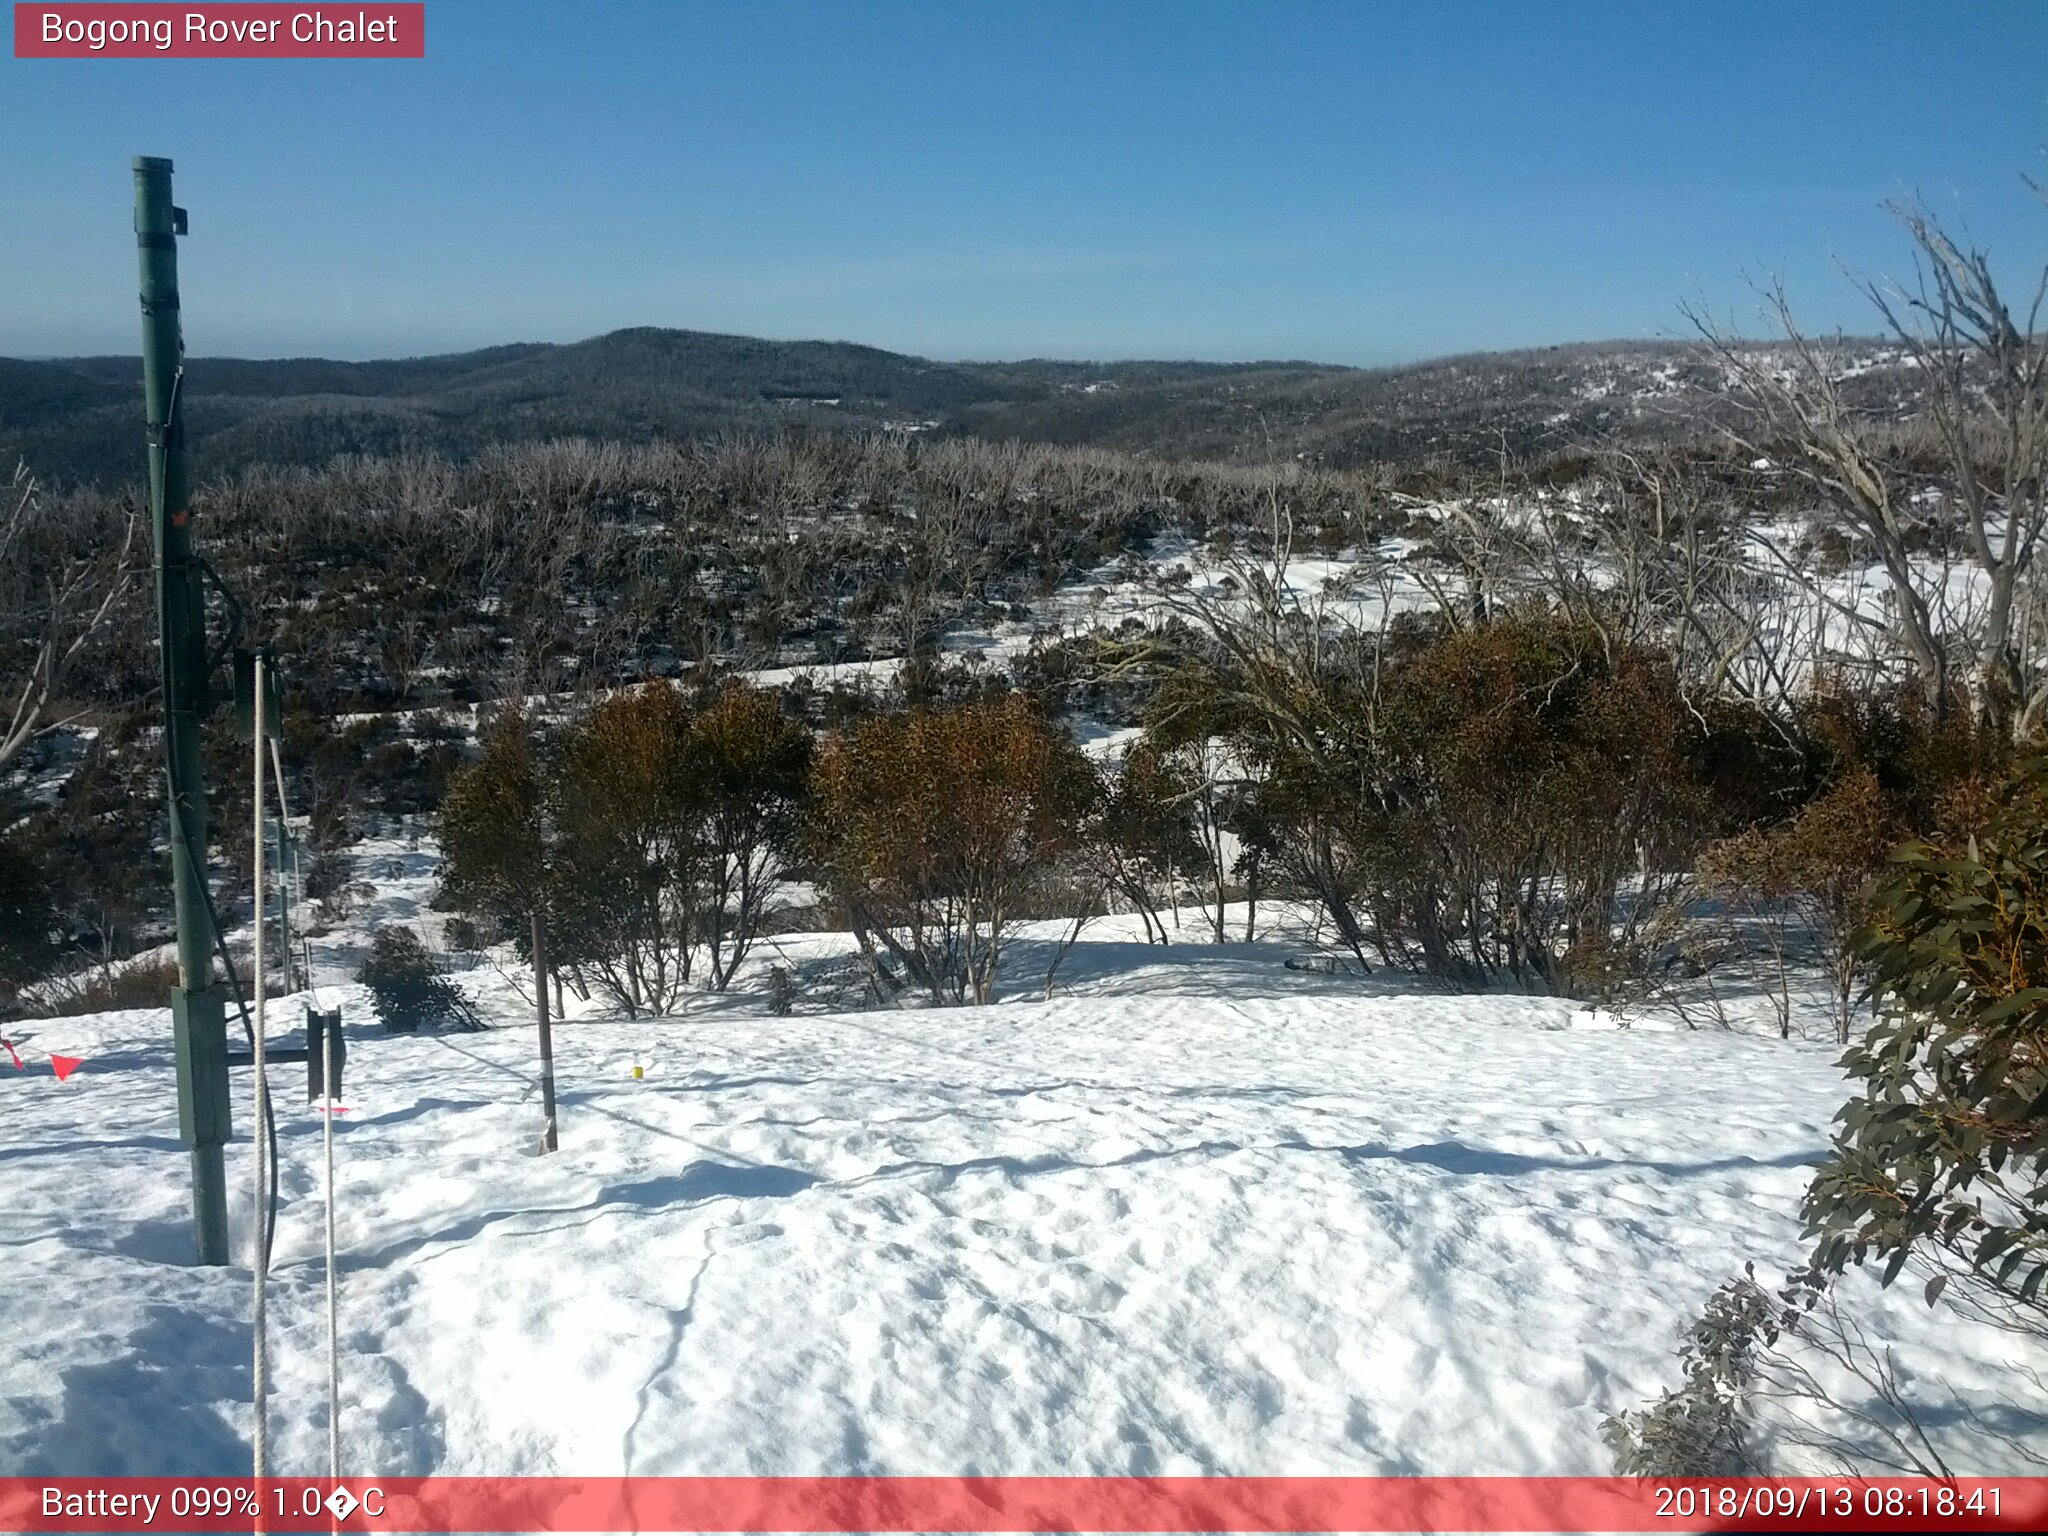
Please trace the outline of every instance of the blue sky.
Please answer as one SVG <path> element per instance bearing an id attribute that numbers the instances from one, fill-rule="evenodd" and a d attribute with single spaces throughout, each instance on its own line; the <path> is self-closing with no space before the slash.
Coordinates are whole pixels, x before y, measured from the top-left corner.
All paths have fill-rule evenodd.
<path id="1" fill-rule="evenodd" d="M 2048 259 L 2048 214 L 2020 178 L 2048 171 L 2048 4 L 2017 0 L 1820 3 L 1172 3 L 1168 0 L 730 3 L 683 0 L 429 0 L 425 61 L 0 61 L 0 355 L 133 351 L 136 343 L 128 161 L 138 152 L 173 156 L 193 230 L 182 255 L 189 347 L 198 354 L 392 356 L 583 336 L 638 323 L 863 342 L 940 357 L 1298 357 L 1367 365 L 1472 349 L 1678 332 L 1683 298 L 1751 320 L 1745 274 L 1782 273 L 1810 325 L 1870 328 L 1847 277 L 1900 273 L 1909 257 L 1882 201 L 1917 192 L 1959 221 L 2015 275 Z"/>

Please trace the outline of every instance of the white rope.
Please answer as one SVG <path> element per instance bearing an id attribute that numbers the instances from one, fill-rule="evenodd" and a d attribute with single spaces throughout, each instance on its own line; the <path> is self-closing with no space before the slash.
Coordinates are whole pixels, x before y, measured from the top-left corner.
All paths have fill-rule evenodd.
<path id="1" fill-rule="evenodd" d="M 253 841 L 254 879 L 254 995 L 252 1048 L 255 1088 L 254 1182 L 252 1403 L 254 1412 L 253 1473 L 259 1481 L 267 1476 L 267 1274 L 269 1257 L 267 1222 L 267 1142 L 263 1131 L 269 1113 L 265 1059 L 264 860 L 264 778 L 265 732 L 263 659 L 259 651 L 254 662 Z"/>
<path id="2" fill-rule="evenodd" d="M 339 1483 L 341 1438 L 339 1399 L 338 1295 L 334 1142 L 334 1120 L 338 1101 L 336 1059 L 338 1047 L 339 1010 L 332 1015 L 330 1027 L 323 1030 L 321 1076 L 325 1105 L 323 1136 L 328 1393 L 330 1456 L 330 1479 Z M 289 831 L 290 818 L 280 751 L 274 738 L 269 747 L 281 824 Z M 302 939 L 305 955 L 305 984 L 313 1007 L 320 1001 L 313 977 L 310 941 Z M 303 913 L 303 892 L 298 883 L 299 873 L 296 846 L 293 841 L 291 877 L 294 885 L 293 896 Z"/>

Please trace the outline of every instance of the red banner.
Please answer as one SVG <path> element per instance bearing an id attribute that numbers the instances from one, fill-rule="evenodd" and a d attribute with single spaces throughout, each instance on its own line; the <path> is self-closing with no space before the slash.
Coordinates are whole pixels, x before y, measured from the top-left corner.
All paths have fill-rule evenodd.
<path id="1" fill-rule="evenodd" d="M 285 4 L 263 3 L 65 3 L 14 4 L 15 57 L 26 58 L 424 58 L 425 3 Z"/>
<path id="2" fill-rule="evenodd" d="M 1667 1479 L 1495 1477 L 1161 1478 L 1122 1477 L 460 1478 L 249 1479 L 0 1478 L 0 1530 L 11 1532 L 628 1532 L 1146 1532 L 2003 1531 L 2048 1529 L 2048 1478 L 1882 1479 Z"/>

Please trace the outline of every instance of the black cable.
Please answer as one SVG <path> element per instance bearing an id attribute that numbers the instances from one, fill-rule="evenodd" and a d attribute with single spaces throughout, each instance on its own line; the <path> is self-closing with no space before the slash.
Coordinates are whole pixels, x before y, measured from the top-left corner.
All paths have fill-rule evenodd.
<path id="1" fill-rule="evenodd" d="M 255 1045 L 254 1028 L 238 974 L 226 945 L 216 905 L 203 869 L 196 870 L 196 879 L 205 907 L 214 945 L 228 977 L 232 992 L 252 1053 Z M 268 1174 L 267 1205 L 263 1251 L 266 1273 L 273 1248 L 278 1201 L 278 1175 L 279 1147 L 271 1096 L 267 1090 L 263 1096 L 265 1131 L 268 1150 Z M 187 844 L 188 854 L 196 847 L 181 796 L 171 796 L 172 806 Z"/>

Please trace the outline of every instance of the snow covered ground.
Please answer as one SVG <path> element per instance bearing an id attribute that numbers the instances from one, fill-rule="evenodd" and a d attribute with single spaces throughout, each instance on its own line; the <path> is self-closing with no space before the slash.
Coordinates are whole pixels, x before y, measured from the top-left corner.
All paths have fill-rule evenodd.
<path id="1" fill-rule="evenodd" d="M 541 1158 L 534 1036 L 507 982 L 487 966 L 464 977 L 500 1028 L 482 1036 L 385 1037 L 360 989 L 340 985 L 363 928 L 329 939 L 318 976 L 352 1023 L 339 1148 L 346 1471 L 370 1473 L 1604 1473 L 1599 1421 L 1672 1383 L 1674 1343 L 1709 1291 L 1750 1258 L 1769 1277 L 1801 1256 L 1796 1203 L 1844 1090 L 1829 1045 L 1717 1032 L 1626 1028 L 1553 999 L 1432 994 L 1406 984 L 1287 969 L 1285 944 L 1142 946 L 1109 923 L 1090 928 L 1050 1001 L 1029 981 L 991 1009 L 768 1015 L 759 994 L 699 1000 L 673 1021 L 572 1020 L 557 1031 L 562 1152 Z M 249 1271 L 190 1267 L 187 1160 L 176 1139 L 167 1015 L 142 1011 L 43 1021 L 13 1030 L 31 1070 L 0 1066 L 0 1468 L 17 1473 L 231 1473 L 249 1465 Z M 274 1471 L 313 1474 L 326 1468 L 318 1118 L 305 1110 L 302 1067 L 277 1067 L 284 1199 L 271 1289 Z M 1935 1314 L 1905 1285 L 1865 1315 L 1914 1381 L 1993 1398 L 2010 1379 L 2013 1339 Z M 365 923 L 418 916 L 432 857 L 394 845 Z M 238 1255 L 248 1251 L 248 1145 L 230 1148 Z M 87 1058 L 66 1083 L 47 1068 L 51 1051 Z M 1953 1442 L 1958 1471 L 2001 1468 Z M 276 1006 L 287 1035 L 303 1004 Z"/>

